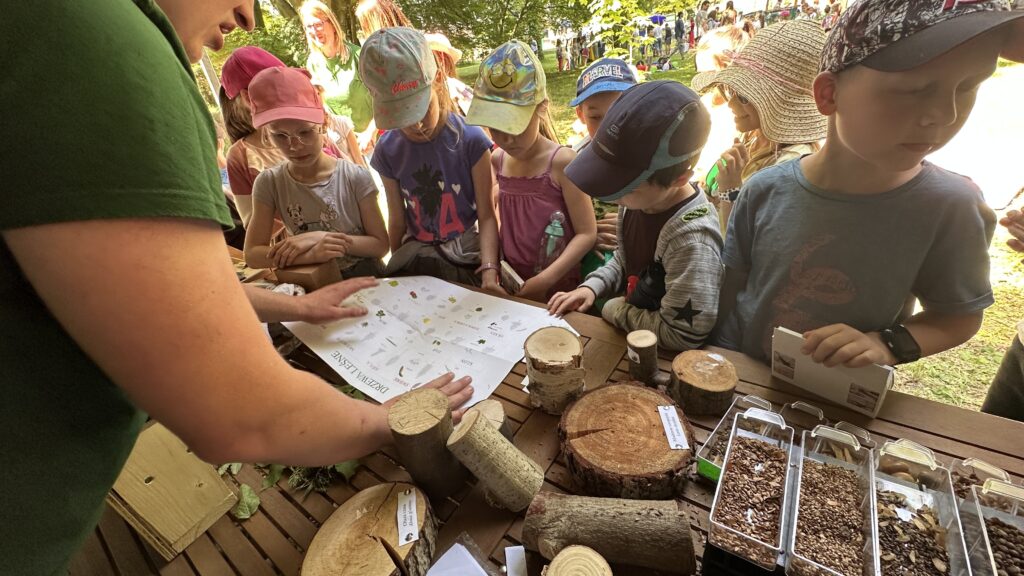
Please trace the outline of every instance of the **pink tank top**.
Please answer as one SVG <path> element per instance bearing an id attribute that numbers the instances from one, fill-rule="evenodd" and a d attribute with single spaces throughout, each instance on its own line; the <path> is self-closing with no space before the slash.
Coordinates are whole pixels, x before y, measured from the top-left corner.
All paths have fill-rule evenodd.
<path id="1" fill-rule="evenodd" d="M 551 177 L 552 163 L 560 147 L 553 152 L 545 172 L 534 177 L 512 177 L 503 175 L 503 166 L 506 152 L 500 151 L 497 179 L 499 187 L 499 212 L 501 225 L 500 236 L 503 257 L 525 281 L 535 275 L 535 269 L 544 232 L 554 212 L 559 211 L 565 216 L 564 227 L 566 243 L 570 241 L 574 234 L 567 207 L 561 189 Z M 580 267 L 577 262 L 570 272 L 553 286 L 550 293 L 575 289 L 580 281 Z"/>

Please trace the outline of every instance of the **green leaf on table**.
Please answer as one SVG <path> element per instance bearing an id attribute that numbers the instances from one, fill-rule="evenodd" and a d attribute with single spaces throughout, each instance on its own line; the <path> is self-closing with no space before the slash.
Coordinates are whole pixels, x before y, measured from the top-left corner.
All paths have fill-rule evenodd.
<path id="1" fill-rule="evenodd" d="M 360 464 L 358 460 L 345 461 L 334 466 L 336 472 L 340 473 L 348 482 L 353 477 Z"/>
<path id="2" fill-rule="evenodd" d="M 266 475 L 263 480 L 262 485 L 262 489 L 266 489 L 275 485 L 282 477 L 285 465 L 273 464 L 266 469 Z"/>
<path id="3" fill-rule="evenodd" d="M 239 501 L 231 512 L 238 520 L 244 520 L 250 518 L 260 506 L 260 499 L 258 495 L 248 484 L 242 483 L 240 486 Z"/>
<path id="4" fill-rule="evenodd" d="M 341 392 L 350 397 L 357 400 L 366 400 L 365 394 L 351 385 L 346 384 L 338 388 Z"/>
<path id="5" fill-rule="evenodd" d="M 230 474 L 235 475 L 240 471 L 243 464 L 241 463 L 226 463 L 221 465 L 218 469 L 218 474 L 222 476 L 227 472 L 230 472 Z"/>

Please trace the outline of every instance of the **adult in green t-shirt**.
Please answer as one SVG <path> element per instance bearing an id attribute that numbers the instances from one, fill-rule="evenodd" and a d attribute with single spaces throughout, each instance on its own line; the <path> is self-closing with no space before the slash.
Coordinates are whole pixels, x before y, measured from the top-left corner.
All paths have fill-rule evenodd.
<path id="1" fill-rule="evenodd" d="M 324 4 L 316 0 L 306 0 L 300 9 L 300 16 L 306 32 L 309 54 L 306 66 L 312 77 L 313 83 L 323 88 L 324 100 L 334 113 L 350 117 L 358 134 L 373 130 L 372 100 L 358 73 L 359 47 L 347 41 L 338 21 L 332 11 Z"/>
<path id="2" fill-rule="evenodd" d="M 10 3 L 0 20 L 0 60 L 5 64 L 0 80 L 0 172 L 3 176 L 0 254 L 0 417 L 0 573 L 27 576 L 64 574 L 69 560 L 99 519 L 105 497 L 129 454 L 147 413 L 167 426 L 205 460 L 325 465 L 371 453 L 390 440 L 385 408 L 350 399 L 316 377 L 291 369 L 269 344 L 226 255 L 221 226 L 231 225 L 215 162 L 213 125 L 188 64 L 199 59 L 204 45 L 220 49 L 225 31 L 253 23 L 252 0 L 158 0 L 105 0 L 101 2 L 44 1 Z M 469 398 L 468 380 L 446 376 L 433 381 L 457 406 Z M 266 316 L 288 314 L 287 306 L 267 295 L 253 300 Z"/>

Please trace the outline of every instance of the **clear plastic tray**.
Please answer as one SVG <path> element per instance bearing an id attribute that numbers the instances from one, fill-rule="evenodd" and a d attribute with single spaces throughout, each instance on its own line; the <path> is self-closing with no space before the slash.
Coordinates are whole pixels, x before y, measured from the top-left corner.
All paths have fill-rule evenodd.
<path id="1" fill-rule="evenodd" d="M 959 498 L 968 498 L 970 489 L 969 487 L 961 493 L 958 489 L 957 481 L 957 477 L 969 478 L 973 475 L 977 480 L 976 485 L 982 485 L 987 479 L 995 479 L 1003 482 L 1012 483 L 1009 475 L 1003 470 L 982 460 L 974 458 L 969 458 L 962 460 L 958 460 L 954 462 L 950 469 L 951 474 L 954 486 L 954 490 Z"/>
<path id="2" fill-rule="evenodd" d="M 960 509 L 970 566 L 975 576 L 996 576 L 997 566 L 985 520 L 995 518 L 1024 530 L 1024 488 L 994 478 L 986 479 L 982 486 L 973 485 L 967 499 L 961 502 Z"/>
<path id="3" fill-rule="evenodd" d="M 954 493 L 949 469 L 939 463 L 930 449 L 908 440 L 902 439 L 884 443 L 878 452 L 875 474 L 876 500 L 879 492 L 884 490 L 899 493 L 905 497 L 907 506 L 915 511 L 926 505 L 935 511 L 939 525 L 946 531 L 945 547 L 949 561 L 946 574 L 953 576 L 970 576 L 971 572 L 967 558 L 962 526 L 958 512 L 957 499 Z M 885 554 L 880 542 L 879 553 Z"/>
<path id="4" fill-rule="evenodd" d="M 818 426 L 813 431 L 804 431 L 802 441 L 802 455 L 799 459 L 796 477 L 796 487 L 793 492 L 791 518 L 792 526 L 789 533 L 786 562 L 786 574 L 796 576 L 878 576 L 880 572 L 878 553 L 877 513 L 874 486 L 874 456 L 871 448 L 861 445 L 857 437 L 849 432 L 824 426 Z M 863 528 L 865 537 L 863 550 L 864 570 L 859 574 L 847 574 L 809 559 L 796 551 L 796 540 L 800 525 L 801 486 L 806 461 L 828 464 L 855 471 L 857 475 L 861 510 L 864 518 Z"/>
<path id="5" fill-rule="evenodd" d="M 731 431 L 722 472 L 722 480 L 717 487 L 710 515 L 709 543 L 727 552 L 745 559 L 767 570 L 772 570 L 778 563 L 782 554 L 785 519 L 789 505 L 790 484 L 793 456 L 794 432 L 778 414 L 757 408 L 752 408 L 735 416 Z M 785 473 L 780 486 L 782 497 L 776 537 L 769 543 L 720 523 L 718 515 L 720 499 L 730 473 L 731 462 L 737 452 L 735 439 L 740 436 L 750 438 L 782 449 L 786 455 Z M 747 514 L 753 514 L 752 508 Z"/>
<path id="6" fill-rule="evenodd" d="M 741 397 L 735 398 L 732 404 L 710 435 L 697 454 L 697 471 L 699 475 L 713 482 L 717 482 L 721 474 L 721 463 L 715 461 L 712 451 L 721 438 L 725 437 L 727 442 L 736 415 L 750 408 L 758 408 L 768 411 L 773 411 L 772 403 L 753 394 Z M 724 449 L 721 462 L 724 462 Z"/>
<path id="7" fill-rule="evenodd" d="M 828 421 L 825 417 L 823 411 L 818 407 L 809 403 L 801 401 L 797 401 L 791 403 L 785 404 L 779 412 L 787 424 L 794 429 L 797 439 L 800 440 L 802 433 L 813 429 L 820 425 L 828 425 Z"/>

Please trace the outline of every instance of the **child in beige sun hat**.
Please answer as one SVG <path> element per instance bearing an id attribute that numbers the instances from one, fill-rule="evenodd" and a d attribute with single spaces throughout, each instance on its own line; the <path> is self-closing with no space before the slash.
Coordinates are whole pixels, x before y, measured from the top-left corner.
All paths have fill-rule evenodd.
<path id="1" fill-rule="evenodd" d="M 766 27 L 756 35 L 734 56 L 729 66 L 719 71 L 699 74 L 692 80 L 692 87 L 701 93 L 717 87 L 723 92 L 733 113 L 737 130 L 743 134 L 733 147 L 724 152 L 707 179 L 708 191 L 718 199 L 724 233 L 732 202 L 746 179 L 763 168 L 794 159 L 817 150 L 819 141 L 827 135 L 827 118 L 817 110 L 811 87 L 817 73 L 826 36 L 820 25 L 811 20 L 785 21 Z"/>

